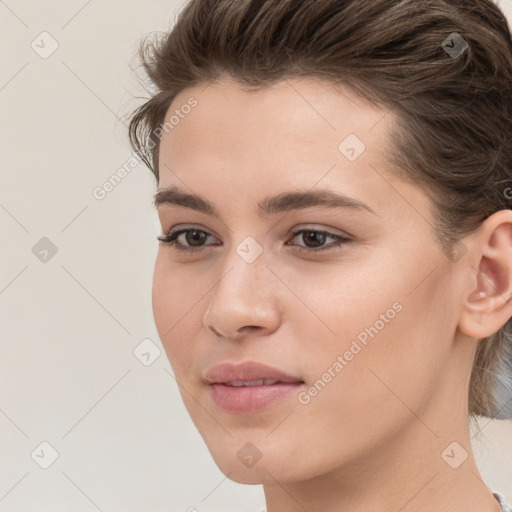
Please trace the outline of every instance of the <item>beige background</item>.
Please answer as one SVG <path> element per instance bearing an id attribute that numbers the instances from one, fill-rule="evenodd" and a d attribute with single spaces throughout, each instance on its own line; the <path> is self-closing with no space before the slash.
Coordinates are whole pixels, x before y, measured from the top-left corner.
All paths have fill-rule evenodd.
<path id="1" fill-rule="evenodd" d="M 218 469 L 183 407 L 170 367 L 157 336 L 151 309 L 151 281 L 159 226 L 150 202 L 155 184 L 148 170 L 138 164 L 103 200 L 96 199 L 92 193 L 131 158 L 126 135 L 126 114 L 140 103 L 132 97 L 144 95 L 129 67 L 141 37 L 149 32 L 168 29 L 180 4 L 171 0 L 135 1 L 70 0 L 66 1 L 0 0 L 1 67 L 0 78 L 1 145 L 0 160 L 0 229 L 3 237 L 0 255 L 0 315 L 1 337 L 0 380 L 0 510 L 21 512 L 168 511 L 257 511 L 264 501 L 260 486 L 242 486 L 229 481 Z M 488 487 L 503 493 L 512 504 L 512 422 L 481 421 L 482 437 L 473 444 Z M 150 349 L 152 364 L 146 367 L 133 352 L 145 338 Z M 511 0 L 500 2 L 512 20 Z M 51 50 L 51 44 L 58 44 L 56 51 L 45 59 L 40 55 Z M 52 452 L 59 456 L 46 470 L 40 466 L 51 462 Z"/>

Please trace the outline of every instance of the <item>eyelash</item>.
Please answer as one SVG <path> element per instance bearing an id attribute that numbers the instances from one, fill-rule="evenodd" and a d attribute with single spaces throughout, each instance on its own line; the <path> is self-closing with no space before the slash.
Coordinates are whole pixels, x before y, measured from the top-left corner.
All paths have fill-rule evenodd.
<path id="1" fill-rule="evenodd" d="M 301 233 L 318 233 L 327 235 L 329 237 L 336 239 L 337 241 L 323 248 L 307 248 L 300 246 L 294 246 L 294 250 L 300 253 L 312 254 L 316 253 L 331 252 L 353 241 L 351 239 L 330 233 L 326 231 L 307 229 L 302 229 L 292 233 L 294 238 Z M 178 242 L 177 239 L 179 235 L 193 231 L 209 234 L 208 232 L 194 228 L 187 228 L 171 232 L 164 236 L 157 236 L 156 238 L 163 243 L 174 248 L 175 249 L 184 253 L 195 253 L 203 250 L 204 246 L 192 249 Z"/>

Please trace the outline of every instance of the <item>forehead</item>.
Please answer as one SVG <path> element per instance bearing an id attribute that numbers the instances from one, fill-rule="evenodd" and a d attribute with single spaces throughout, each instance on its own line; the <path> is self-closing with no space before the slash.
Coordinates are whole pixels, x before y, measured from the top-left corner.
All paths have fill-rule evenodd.
<path id="1" fill-rule="evenodd" d="M 186 138 L 192 128 L 195 136 L 208 135 L 201 143 L 229 136 L 232 142 L 267 141 L 278 135 L 282 138 L 293 135 L 293 141 L 303 144 L 315 143 L 329 135 L 341 138 L 349 133 L 356 132 L 370 141 L 386 135 L 386 123 L 380 123 L 387 116 L 388 125 L 392 118 L 386 107 L 373 105 L 347 88 L 333 85 L 325 81 L 309 79 L 290 79 L 257 89 L 250 89 L 229 78 L 224 78 L 219 81 L 186 89 L 176 96 L 169 108 L 165 118 L 168 119 L 194 97 L 198 104 L 188 114 L 182 115 L 179 124 L 172 129 L 173 134 Z M 163 146 L 167 145 L 169 137 L 164 135 Z M 264 126 L 264 131 L 256 130 Z M 210 130 L 215 125 L 215 131 Z"/>
<path id="2" fill-rule="evenodd" d="M 260 157 L 282 153 L 286 150 L 295 152 L 303 150 L 311 152 L 312 147 L 325 146 L 335 150 L 335 156 L 339 152 L 338 145 L 351 133 L 362 139 L 368 150 L 377 151 L 387 137 L 389 125 L 393 119 L 386 107 L 376 107 L 346 88 L 336 87 L 324 81 L 308 79 L 290 79 L 262 88 L 250 89 L 228 78 L 224 78 L 219 81 L 187 89 L 178 94 L 168 109 L 166 120 L 173 116 L 175 121 L 181 109 L 188 112 L 180 115 L 179 121 L 168 134 L 164 132 L 160 150 L 165 155 L 167 149 L 176 155 L 184 144 L 192 144 L 200 148 L 202 155 L 206 152 L 219 156 L 227 155 L 235 157 L 238 151 Z M 193 109 L 185 108 L 192 98 L 197 104 Z"/>
<path id="3" fill-rule="evenodd" d="M 255 203 L 257 198 L 266 197 L 271 189 L 277 192 L 294 188 L 329 187 L 357 198 L 364 192 L 367 201 L 376 205 L 389 200 L 389 190 L 383 195 L 383 188 L 390 188 L 380 176 L 392 167 L 386 159 L 389 133 L 394 128 L 394 117 L 388 109 L 373 105 L 346 88 L 335 88 L 327 82 L 308 79 L 291 79 L 256 90 L 247 90 L 236 81 L 224 79 L 214 83 L 205 84 L 184 90 L 173 101 L 166 114 L 166 121 L 174 116 L 173 128 L 162 135 L 159 159 L 160 187 L 184 184 L 202 195 L 213 193 L 224 198 L 235 194 Z M 190 104 L 195 104 L 194 108 L 183 108 Z"/>

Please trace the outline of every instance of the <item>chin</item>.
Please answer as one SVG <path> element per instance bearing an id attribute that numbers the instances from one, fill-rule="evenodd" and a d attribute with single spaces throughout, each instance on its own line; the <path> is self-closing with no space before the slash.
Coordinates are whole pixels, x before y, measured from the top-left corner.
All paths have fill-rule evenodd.
<path id="1" fill-rule="evenodd" d="M 259 470 L 255 468 L 250 469 L 248 468 L 232 468 L 231 472 L 226 472 L 221 470 L 226 477 L 235 482 L 240 484 L 249 485 L 259 485 L 269 483 L 272 479 L 268 472 L 265 471 L 260 468 Z"/>
<path id="2" fill-rule="evenodd" d="M 249 436 L 243 438 L 237 437 L 225 439 L 221 442 L 215 442 L 210 439 L 206 444 L 215 463 L 223 474 L 231 480 L 237 483 L 249 485 L 256 485 L 269 483 L 293 481 L 309 477 L 304 475 L 296 460 L 296 450 L 288 450 L 277 438 L 273 444 L 264 439 L 264 434 L 261 440 L 256 440 L 252 443 Z"/>

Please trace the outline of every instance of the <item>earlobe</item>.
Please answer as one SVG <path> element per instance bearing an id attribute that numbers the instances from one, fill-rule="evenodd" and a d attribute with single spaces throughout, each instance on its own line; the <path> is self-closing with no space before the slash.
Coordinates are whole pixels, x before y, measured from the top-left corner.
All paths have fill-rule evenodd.
<path id="1" fill-rule="evenodd" d="M 473 238 L 474 242 L 473 248 L 476 254 L 476 265 L 467 271 L 474 273 L 470 279 L 471 285 L 463 299 L 461 315 L 459 321 L 459 328 L 464 334 L 478 339 L 487 337 L 497 332 L 512 316 L 512 210 L 501 210 L 486 219 Z"/>

